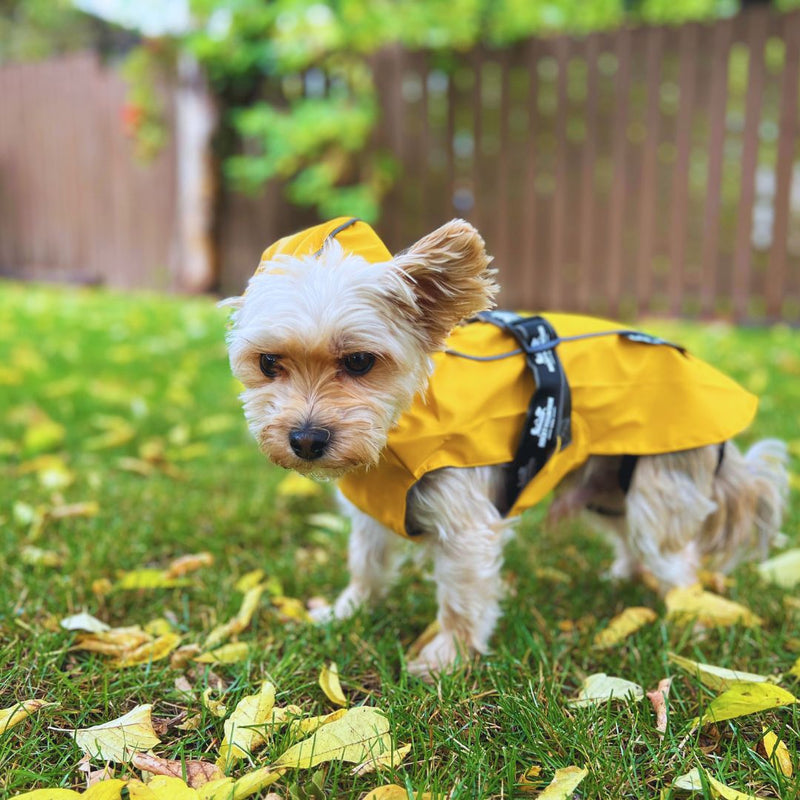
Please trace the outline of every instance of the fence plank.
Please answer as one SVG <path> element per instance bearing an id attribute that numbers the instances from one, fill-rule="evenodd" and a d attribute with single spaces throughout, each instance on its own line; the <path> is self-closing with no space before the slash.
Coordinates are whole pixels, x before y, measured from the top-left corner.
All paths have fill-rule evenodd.
<path id="1" fill-rule="evenodd" d="M 567 119 L 568 107 L 567 84 L 567 71 L 570 52 L 570 39 L 563 35 L 555 40 L 555 55 L 557 67 L 555 136 L 556 144 L 555 157 L 552 238 L 550 266 L 547 282 L 548 290 L 548 308 L 560 308 L 569 292 L 569 277 L 565 269 L 565 245 L 568 186 L 567 163 Z"/>
<path id="2" fill-rule="evenodd" d="M 785 25 L 786 45 L 780 94 L 780 126 L 775 173 L 775 193 L 773 205 L 774 217 L 771 246 L 766 283 L 766 313 L 769 318 L 780 318 L 788 278 L 787 263 L 787 244 L 791 203 L 790 193 L 793 174 L 793 160 L 797 139 L 798 79 L 800 75 L 800 13 L 795 13 L 787 16 Z"/>
<path id="3" fill-rule="evenodd" d="M 732 301 L 734 316 L 740 320 L 747 315 L 751 274 L 751 245 L 752 215 L 755 196 L 755 176 L 758 156 L 760 115 L 765 79 L 765 66 L 764 53 L 768 15 L 754 10 L 746 15 L 746 39 L 749 49 L 749 72 L 745 108 L 740 188 L 740 199 L 737 220 L 732 280 Z"/>
<path id="4" fill-rule="evenodd" d="M 521 294 L 522 302 L 533 308 L 540 299 L 537 294 L 536 265 L 536 254 L 539 248 L 536 237 L 537 223 L 537 202 L 535 186 L 537 171 L 537 151 L 535 141 L 537 129 L 538 77 L 537 66 L 539 55 L 539 41 L 534 39 L 528 43 L 525 60 L 527 64 L 529 76 L 528 97 L 526 162 L 524 167 L 525 183 L 523 195 L 522 236 L 522 262 L 525 266 L 525 271 Z"/>

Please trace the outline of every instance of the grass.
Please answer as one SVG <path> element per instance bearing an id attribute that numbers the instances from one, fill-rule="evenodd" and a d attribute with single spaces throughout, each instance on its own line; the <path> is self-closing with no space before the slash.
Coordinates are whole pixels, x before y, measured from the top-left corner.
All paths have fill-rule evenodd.
<path id="1" fill-rule="evenodd" d="M 226 683 L 229 708 L 268 676 L 278 688 L 280 704 L 297 703 L 308 714 L 333 710 L 316 684 L 321 665 L 335 659 L 350 702 L 375 704 L 387 712 L 396 743 L 413 743 L 407 763 L 380 775 L 351 776 L 349 765 L 333 762 L 316 777 L 324 792 L 315 794 L 310 770 L 288 774 L 276 790 L 298 797 L 356 798 L 378 785 L 392 782 L 453 798 L 530 797 L 520 776 L 538 765 L 543 788 L 558 767 L 586 764 L 590 773 L 576 791 L 579 798 L 684 797 L 670 788 L 673 779 L 699 764 L 728 785 L 766 797 L 795 797 L 799 790 L 756 749 L 763 725 L 778 733 L 798 770 L 799 706 L 760 713 L 690 732 L 689 723 L 716 694 L 666 663 L 669 650 L 720 666 L 770 674 L 786 673 L 798 657 L 800 605 L 785 592 L 760 582 L 751 565 L 737 569 L 728 594 L 764 618 L 763 627 L 723 627 L 699 636 L 665 623 L 662 602 L 642 584 L 613 588 L 599 579 L 611 553 L 576 523 L 549 534 L 541 531 L 542 508 L 529 512 L 507 554 L 508 597 L 490 656 L 431 687 L 409 678 L 403 670 L 404 651 L 436 614 L 432 586 L 419 569 L 409 564 L 384 607 L 327 628 L 283 620 L 266 596 L 248 629 L 238 636 L 251 647 L 246 662 L 188 671 L 193 688 L 189 700 L 173 685 L 179 673 L 166 660 L 123 670 L 101 656 L 72 650 L 76 635 L 58 628 L 58 620 L 85 608 L 113 626 L 130 625 L 166 617 L 187 642 L 201 641 L 213 626 L 234 616 L 242 600 L 232 585 L 244 572 L 263 567 L 291 598 L 332 597 L 345 583 L 346 533 L 321 531 L 307 522 L 310 512 L 334 510 L 329 490 L 312 497 L 283 496 L 277 489 L 286 474 L 265 462 L 245 430 L 224 350 L 225 315 L 208 299 L 185 299 L 3 284 L 0 289 L 0 709 L 32 696 L 60 703 L 0 736 L 0 798 L 40 787 L 81 787 L 80 753 L 61 728 L 77 728 L 116 718 L 140 703 L 152 703 L 162 729 L 160 756 L 215 759 L 223 724 L 203 707 L 200 696 L 217 675 Z M 763 395 L 759 417 L 741 442 L 768 435 L 792 439 L 797 470 L 800 396 L 800 333 L 787 329 L 743 329 L 659 322 L 647 328 L 681 342 Z M 621 676 L 652 690 L 663 676 L 673 675 L 667 734 L 659 739 L 648 701 L 574 709 L 566 704 L 585 676 L 599 671 Z M 177 555 L 211 551 L 215 566 L 190 574 L 187 588 L 104 594 L 97 582 L 133 568 L 165 565 Z M 609 651 L 592 649 L 592 636 L 614 615 L 631 604 L 652 606 L 660 619 Z M 98 515 L 49 521 L 38 533 L 26 518 L 31 509 L 96 499 Z M 73 482 L 59 487 L 49 471 L 27 469 L 44 451 L 62 455 Z M 157 468 L 147 477 L 121 469 L 121 459 L 160 454 L 174 475 Z M 182 712 L 202 715 L 195 731 L 180 731 L 168 723 Z M 107 447 L 96 437 L 133 426 L 131 440 Z M 795 493 L 785 529 L 796 545 L 800 505 Z M 259 765 L 282 753 L 280 739 L 254 757 Z M 64 427 L 48 437 L 40 425 L 45 417 Z M 796 694 L 799 680 L 788 675 L 781 684 Z"/>

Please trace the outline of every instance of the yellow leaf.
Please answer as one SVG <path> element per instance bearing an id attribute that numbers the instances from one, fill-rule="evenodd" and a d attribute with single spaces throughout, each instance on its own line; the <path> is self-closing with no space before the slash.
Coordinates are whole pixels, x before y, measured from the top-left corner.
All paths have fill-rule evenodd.
<path id="1" fill-rule="evenodd" d="M 191 572 L 214 564 L 214 558 L 212 554 L 208 552 L 201 552 L 201 553 L 185 555 L 175 559 L 170 563 L 166 571 L 168 577 L 179 577 Z"/>
<path id="2" fill-rule="evenodd" d="M 34 455 L 55 449 L 64 442 L 66 435 L 65 427 L 42 414 L 26 428 L 23 438 L 23 454 L 28 455 Z"/>
<path id="3" fill-rule="evenodd" d="M 173 628 L 169 621 L 165 618 L 161 617 L 162 618 L 155 618 L 144 625 L 144 631 L 150 635 L 158 637 L 173 633 Z"/>
<path id="4" fill-rule="evenodd" d="M 800 658 L 798 658 L 792 667 L 789 671 L 790 674 L 797 677 L 800 677 Z"/>
<path id="5" fill-rule="evenodd" d="M 800 582 L 800 548 L 788 550 L 758 565 L 757 569 L 761 577 L 786 589 L 792 588 Z"/>
<path id="6" fill-rule="evenodd" d="M 234 585 L 234 590 L 244 593 L 262 583 L 265 574 L 263 569 L 255 569 L 241 576 Z"/>
<path id="7" fill-rule="evenodd" d="M 36 699 L 31 699 L 0 710 L 0 736 L 6 733 L 33 714 L 44 708 L 58 706 L 58 703 L 48 702 Z"/>
<path id="8" fill-rule="evenodd" d="M 90 651 L 120 658 L 139 647 L 150 643 L 151 637 L 138 626 L 132 626 L 111 629 L 107 631 L 79 635 L 73 649 Z"/>
<path id="9" fill-rule="evenodd" d="M 668 657 L 669 662 L 685 670 L 696 677 L 706 686 L 712 689 L 719 690 L 726 689 L 737 683 L 749 683 L 772 682 L 771 677 L 752 673 L 731 670 L 695 661 L 670 653 Z"/>
<path id="10" fill-rule="evenodd" d="M 699 584 L 691 587 L 671 589 L 665 597 L 668 618 L 679 623 L 696 622 L 709 626 L 721 626 L 739 623 L 749 627 L 759 626 L 763 623 L 760 618 L 744 606 L 703 590 Z"/>
<path id="11" fill-rule="evenodd" d="M 388 753 L 367 759 L 354 767 L 352 773 L 355 775 L 361 776 L 385 767 L 393 768 L 399 765 L 408 755 L 412 748 L 412 744 L 406 744 Z"/>
<path id="12" fill-rule="evenodd" d="M 214 628 L 207 637 L 204 645 L 205 649 L 212 649 L 233 635 L 240 633 L 248 627 L 257 608 L 265 586 L 259 584 L 247 590 L 243 599 L 242 604 L 236 616 L 227 622 Z"/>
<path id="13" fill-rule="evenodd" d="M 147 785 L 137 780 L 129 780 L 126 785 L 127 797 L 131 800 L 196 800 L 197 795 L 194 790 L 188 788 L 182 780 L 171 778 L 170 782 L 178 781 L 177 786 L 173 783 L 165 785 L 161 784 L 158 793 L 151 788 L 152 783 Z M 164 778 L 155 778 L 156 786 L 159 787 L 159 782 Z"/>
<path id="14" fill-rule="evenodd" d="M 327 761 L 340 760 L 356 763 L 360 763 L 371 757 L 379 756 L 392 750 L 388 719 L 379 709 L 366 706 L 360 706 L 349 710 L 339 719 L 321 727 L 313 735 L 291 747 L 278 758 L 274 765 L 293 768 L 308 768 Z"/>
<path id="15" fill-rule="evenodd" d="M 116 666 L 124 668 L 144 664 L 148 664 L 166 658 L 179 644 L 181 636 L 175 633 L 169 633 L 151 642 L 146 643 L 124 655 L 116 662 Z"/>
<path id="16" fill-rule="evenodd" d="M 688 773 L 675 779 L 672 786 L 686 791 L 699 792 L 704 791 L 701 773 L 709 785 L 713 797 L 720 798 L 724 800 L 767 800 L 759 796 L 743 793 L 729 787 L 714 778 L 705 770 L 694 768 Z"/>
<path id="17" fill-rule="evenodd" d="M 209 686 L 204 690 L 202 697 L 202 703 L 213 715 L 219 718 L 225 717 L 227 713 L 227 706 L 222 701 L 212 699 L 211 696 L 213 689 Z"/>
<path id="18" fill-rule="evenodd" d="M 95 451 L 117 447 L 121 446 L 131 441 L 134 437 L 136 431 L 131 425 L 126 422 L 120 421 L 117 426 L 110 429 L 101 434 L 87 438 L 83 443 L 84 450 Z"/>
<path id="19" fill-rule="evenodd" d="M 123 788 L 128 788 L 128 795 L 132 800 L 137 797 L 144 797 L 135 793 L 131 786 L 134 783 L 141 784 L 137 781 L 126 782 L 120 779 L 113 779 L 109 780 L 103 780 L 92 785 L 85 793 L 81 795 L 82 800 L 120 800 Z"/>
<path id="20" fill-rule="evenodd" d="M 364 796 L 363 800 L 408 800 L 409 796 L 407 790 L 403 787 L 396 784 L 390 784 L 385 786 L 377 787 Z"/>
<path id="21" fill-rule="evenodd" d="M 247 773 L 239 778 L 233 783 L 231 800 L 241 800 L 259 792 L 263 789 L 275 783 L 283 774 L 285 770 L 274 770 L 268 767 L 263 768 Z M 221 798 L 221 800 L 227 800 L 227 798 Z"/>
<path id="22" fill-rule="evenodd" d="M 190 585 L 190 581 L 169 576 L 166 571 L 157 569 L 140 569 L 122 573 L 114 587 L 117 590 L 136 590 L 149 589 L 172 588 Z"/>
<path id="23" fill-rule="evenodd" d="M 22 548 L 19 553 L 21 561 L 27 565 L 47 567 L 51 568 L 63 565 L 63 558 L 57 552 L 40 548 L 32 545 L 27 545 Z"/>
<path id="24" fill-rule="evenodd" d="M 213 780 L 217 780 L 225 777 L 217 765 L 212 763 L 199 760 L 171 760 L 158 757 L 150 753 L 135 753 L 132 759 L 132 765 L 138 769 L 157 775 L 181 779 L 181 783 L 185 780 L 189 787 L 196 788 Z M 149 787 L 153 788 L 152 781 Z"/>
<path id="25" fill-rule="evenodd" d="M 341 718 L 347 713 L 347 709 L 339 709 L 329 714 L 303 718 L 297 718 L 302 716 L 302 713 L 298 707 L 294 706 L 290 706 L 285 710 L 292 713 L 296 719 L 291 720 L 290 730 L 293 736 L 297 737 L 302 736 L 308 736 L 324 725 L 328 724 Z"/>
<path id="26" fill-rule="evenodd" d="M 742 683 L 733 685 L 712 701 L 701 718 L 695 720 L 695 724 L 705 725 L 710 722 L 716 722 L 736 718 L 768 709 L 790 705 L 799 702 L 792 694 L 778 686 L 764 683 Z"/>
<path id="27" fill-rule="evenodd" d="M 64 505 L 64 504 L 56 506 L 48 510 L 48 516 L 53 519 L 62 519 L 80 517 L 95 517 L 99 512 L 100 508 L 97 501 L 86 501 Z"/>
<path id="28" fill-rule="evenodd" d="M 102 760 L 121 762 L 129 761 L 135 752 L 149 750 L 160 742 L 152 726 L 151 719 L 152 706 L 148 704 L 138 706 L 120 718 L 88 728 L 73 731 L 74 739 L 84 753 Z"/>
<path id="29" fill-rule="evenodd" d="M 577 698 L 569 701 L 569 705 L 576 707 L 582 707 L 605 702 L 611 700 L 641 699 L 644 695 L 644 689 L 637 684 L 624 679 L 609 676 L 604 673 L 598 673 L 590 676 L 585 679 L 578 694 Z"/>
<path id="30" fill-rule="evenodd" d="M 194 660 L 200 663 L 214 664 L 217 663 L 224 663 L 229 664 L 241 662 L 247 658 L 249 653 L 249 646 L 242 641 L 237 643 L 230 643 L 210 651 L 205 652 L 197 656 Z"/>
<path id="31" fill-rule="evenodd" d="M 343 693 L 338 674 L 338 668 L 335 662 L 331 662 L 329 666 L 323 666 L 318 679 L 320 687 L 328 699 L 335 704 L 343 707 L 347 705 L 347 700 Z"/>
<path id="32" fill-rule="evenodd" d="M 651 609 L 646 607 L 631 607 L 625 609 L 611 620 L 606 628 L 594 637 L 594 645 L 599 648 L 608 648 L 614 646 L 645 625 L 656 620 L 658 615 Z"/>
<path id="33" fill-rule="evenodd" d="M 420 654 L 422 650 L 429 642 L 433 640 L 440 631 L 440 624 L 438 619 L 434 619 L 423 631 L 409 647 L 406 652 L 405 657 L 407 661 L 412 661 Z"/>
<path id="34" fill-rule="evenodd" d="M 548 785 L 540 795 L 538 795 L 539 800 L 566 800 L 571 797 L 577 786 L 581 783 L 588 773 L 587 769 L 574 766 L 570 766 L 556 771 L 553 781 Z"/>
<path id="35" fill-rule="evenodd" d="M 276 489 L 276 496 L 284 498 L 308 498 L 318 496 L 323 492 L 322 487 L 314 481 L 295 472 L 290 472 L 278 485 Z"/>
<path id="36" fill-rule="evenodd" d="M 775 733 L 763 728 L 764 735 L 762 739 L 762 743 L 767 759 L 785 776 L 790 778 L 793 774 L 793 765 L 789 751 L 785 743 L 779 739 Z"/>
<path id="37" fill-rule="evenodd" d="M 259 693 L 243 697 L 239 702 L 231 715 L 224 723 L 225 736 L 221 745 L 219 763 L 226 765 L 232 761 L 248 756 L 257 748 L 265 744 L 266 740 L 262 732 L 253 726 L 263 725 L 271 719 L 275 697 L 275 686 L 266 680 Z"/>
<path id="38" fill-rule="evenodd" d="M 312 621 L 302 601 L 295 598 L 280 596 L 271 597 L 272 604 L 278 608 L 280 616 L 285 619 L 301 622 L 310 622 Z"/>
<path id="39" fill-rule="evenodd" d="M 76 791 L 58 788 L 47 788 L 43 789 L 39 789 L 13 796 L 13 800 L 76 800 L 85 796 Z"/>

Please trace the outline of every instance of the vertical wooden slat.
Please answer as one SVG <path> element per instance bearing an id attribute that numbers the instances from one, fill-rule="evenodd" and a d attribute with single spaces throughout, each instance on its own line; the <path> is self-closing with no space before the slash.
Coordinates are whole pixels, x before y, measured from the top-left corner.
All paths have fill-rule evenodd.
<path id="1" fill-rule="evenodd" d="M 499 124 L 500 146 L 497 168 L 498 174 L 496 211 L 494 215 L 496 252 L 499 264 L 508 265 L 513 259 L 509 243 L 509 197 L 510 139 L 509 59 L 508 50 L 503 50 L 498 61 L 501 71 L 500 98 L 500 117 Z M 518 287 L 509 285 L 503 291 L 518 293 Z M 517 274 L 510 273 L 510 279 L 516 283 Z"/>
<path id="2" fill-rule="evenodd" d="M 780 93 L 780 126 L 775 175 L 774 218 L 766 284 L 766 314 L 771 319 L 780 319 L 787 282 L 787 245 L 790 210 L 790 194 L 793 171 L 794 152 L 797 144 L 798 79 L 800 75 L 800 12 L 784 17 L 785 53 Z"/>
<path id="3" fill-rule="evenodd" d="M 740 191 L 740 201 L 738 211 L 732 281 L 732 297 L 734 317 L 738 320 L 744 320 L 747 314 L 751 273 L 751 242 L 752 214 L 755 196 L 755 176 L 757 165 L 761 108 L 765 79 L 765 67 L 764 52 L 768 14 L 768 9 L 754 9 L 746 15 L 746 38 L 749 48 L 749 72 L 745 106 Z"/>
<path id="4" fill-rule="evenodd" d="M 677 118 L 676 161 L 674 165 L 671 196 L 670 253 L 670 270 L 668 284 L 669 307 L 672 314 L 680 315 L 685 286 L 684 281 L 688 207 L 688 194 L 692 123 L 694 108 L 697 42 L 697 27 L 693 23 L 682 27 L 679 36 L 679 105 Z"/>
<path id="5" fill-rule="evenodd" d="M 556 85 L 557 107 L 556 111 L 555 132 L 556 141 L 553 210 L 553 223 L 551 231 L 551 256 L 549 273 L 547 278 L 548 294 L 548 307 L 560 309 L 569 290 L 565 283 L 569 277 L 565 274 L 565 238 L 567 203 L 567 175 L 566 154 L 567 140 L 566 132 L 568 107 L 567 84 L 567 70 L 570 51 L 569 40 L 566 36 L 560 36 L 555 41 L 555 54 L 558 71 Z"/>
<path id="6" fill-rule="evenodd" d="M 645 80 L 648 87 L 645 122 L 646 136 L 643 147 L 639 199 L 638 242 L 635 270 L 636 276 L 636 302 L 638 314 L 650 307 L 652 296 L 653 257 L 655 250 L 655 219 L 659 199 L 656 176 L 657 154 L 660 138 L 660 112 L 659 105 L 664 36 L 664 28 L 654 27 L 647 30 Z"/>
<path id="7" fill-rule="evenodd" d="M 597 138 L 598 86 L 599 72 L 598 65 L 599 39 L 597 33 L 587 37 L 585 56 L 587 64 L 586 106 L 585 115 L 586 137 L 583 146 L 581 160 L 579 234 L 579 270 L 577 280 L 577 310 L 589 311 L 592 272 L 597 268 L 597 255 L 595 251 L 595 209 L 596 203 L 595 180 L 595 171 L 597 148 Z"/>
<path id="8" fill-rule="evenodd" d="M 709 120 L 708 166 L 703 224 L 701 266 L 702 273 L 701 290 L 701 314 L 709 317 L 713 312 L 717 292 L 720 220 L 723 164 L 728 93 L 728 69 L 733 28 L 731 20 L 722 20 L 715 24 L 711 47 L 711 60 L 710 95 L 708 110 Z"/>
<path id="9" fill-rule="evenodd" d="M 626 207 L 625 199 L 626 177 L 627 135 L 631 62 L 631 31 L 624 27 L 615 34 L 614 39 L 618 62 L 615 86 L 615 106 L 612 161 L 613 180 L 610 199 L 607 292 L 607 305 L 612 313 L 617 313 L 621 299 L 623 270 L 622 255 L 623 236 Z"/>
<path id="10" fill-rule="evenodd" d="M 456 189 L 456 174 L 454 144 L 456 107 L 457 99 L 455 75 L 455 70 L 449 77 L 447 92 L 446 143 L 447 178 L 446 217 L 449 217 L 454 208 L 454 200 Z"/>
<path id="11" fill-rule="evenodd" d="M 537 156 L 535 142 L 537 119 L 538 80 L 537 65 L 539 53 L 537 40 L 533 39 L 528 44 L 526 55 L 529 76 L 528 93 L 528 127 L 527 134 L 528 140 L 525 157 L 525 184 L 523 198 L 524 211 L 522 217 L 522 268 L 524 272 L 524 279 L 522 283 L 522 300 L 525 306 L 533 308 L 538 300 L 536 284 L 536 233 L 537 209 L 535 185 Z"/>
<path id="12" fill-rule="evenodd" d="M 482 49 L 477 47 L 473 54 L 472 62 L 474 73 L 472 109 L 473 114 L 472 189 L 474 200 L 474 205 L 472 213 L 473 222 L 479 230 L 483 228 L 484 215 L 480 196 L 483 141 L 483 84 L 482 75 L 484 60 Z"/>

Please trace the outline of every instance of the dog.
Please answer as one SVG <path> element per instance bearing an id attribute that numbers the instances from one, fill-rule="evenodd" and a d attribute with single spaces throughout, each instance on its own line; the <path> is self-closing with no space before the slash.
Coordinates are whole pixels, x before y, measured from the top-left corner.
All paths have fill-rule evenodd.
<path id="1" fill-rule="evenodd" d="M 491 311 L 498 288 L 482 237 L 469 223 L 456 218 L 393 257 L 370 227 L 359 220 L 341 218 L 283 239 L 268 248 L 242 296 L 222 301 L 233 308 L 228 340 L 231 368 L 244 387 L 241 397 L 248 426 L 261 449 L 276 465 L 316 478 L 339 481 L 340 500 L 352 520 L 348 562 L 350 582 L 332 606 L 316 616 L 346 618 L 386 593 L 397 561 L 395 545 L 404 537 L 426 543 L 432 554 L 437 591 L 439 631 L 407 669 L 424 679 L 452 668 L 461 658 L 486 652 L 500 613 L 502 548 L 519 513 L 556 489 L 550 519 L 584 511 L 612 538 L 616 556 L 608 575 L 616 580 L 650 572 L 662 592 L 695 583 L 701 562 L 727 570 L 747 555 L 763 555 L 779 532 L 788 492 L 787 450 L 780 440 L 763 440 L 742 455 L 730 438 L 751 423 L 758 401 L 741 387 L 676 346 L 606 321 L 571 315 L 522 316 Z"/>

